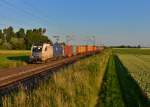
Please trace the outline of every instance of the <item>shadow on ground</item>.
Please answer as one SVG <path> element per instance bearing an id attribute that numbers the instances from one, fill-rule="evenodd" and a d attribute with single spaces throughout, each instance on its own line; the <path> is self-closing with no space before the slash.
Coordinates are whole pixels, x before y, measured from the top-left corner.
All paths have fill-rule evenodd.
<path id="1" fill-rule="evenodd" d="M 9 60 L 16 61 L 28 62 L 29 60 L 29 56 L 10 56 L 6 58 Z"/>

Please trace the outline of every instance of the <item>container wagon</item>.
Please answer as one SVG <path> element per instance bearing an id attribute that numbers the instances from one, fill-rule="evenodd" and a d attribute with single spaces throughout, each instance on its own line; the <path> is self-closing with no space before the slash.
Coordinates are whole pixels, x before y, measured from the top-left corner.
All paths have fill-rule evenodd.
<path id="1" fill-rule="evenodd" d="M 75 45 L 71 46 L 73 47 L 73 54 L 74 56 L 77 55 L 77 46 Z"/>
<path id="2" fill-rule="evenodd" d="M 63 57 L 63 47 L 60 43 L 56 42 L 57 43 L 53 44 L 53 56 L 55 59 Z"/>
<path id="3" fill-rule="evenodd" d="M 64 55 L 65 57 L 69 57 L 73 56 L 73 49 L 72 45 L 65 45 L 64 48 Z"/>

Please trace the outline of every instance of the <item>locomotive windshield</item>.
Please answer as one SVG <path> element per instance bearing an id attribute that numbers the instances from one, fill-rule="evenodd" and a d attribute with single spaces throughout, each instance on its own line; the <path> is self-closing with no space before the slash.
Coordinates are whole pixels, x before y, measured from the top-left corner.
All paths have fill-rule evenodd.
<path id="1" fill-rule="evenodd" d="M 41 52 L 42 50 L 42 46 L 33 46 L 33 52 Z"/>

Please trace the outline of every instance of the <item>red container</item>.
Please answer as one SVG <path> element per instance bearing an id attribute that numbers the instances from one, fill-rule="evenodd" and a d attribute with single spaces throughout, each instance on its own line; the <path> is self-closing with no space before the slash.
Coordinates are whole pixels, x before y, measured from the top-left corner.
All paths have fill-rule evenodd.
<path id="1" fill-rule="evenodd" d="M 73 56 L 73 49 L 72 45 L 65 45 L 64 48 L 64 55 L 65 57 L 69 57 Z"/>
<path id="2" fill-rule="evenodd" d="M 93 52 L 96 52 L 96 46 L 93 46 Z"/>
<path id="3" fill-rule="evenodd" d="M 94 52 L 96 52 L 97 48 L 98 47 L 94 46 Z"/>

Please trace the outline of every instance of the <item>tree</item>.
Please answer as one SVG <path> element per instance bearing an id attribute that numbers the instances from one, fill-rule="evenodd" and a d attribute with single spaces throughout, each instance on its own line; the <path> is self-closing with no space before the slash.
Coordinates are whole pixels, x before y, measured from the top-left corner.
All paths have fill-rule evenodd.
<path id="1" fill-rule="evenodd" d="M 29 29 L 25 31 L 25 29 L 21 28 L 16 32 L 15 33 L 13 29 L 11 26 L 2 30 L 0 30 L 0 45 L 1 43 L 0 49 L 3 49 L 1 48 L 6 49 L 30 49 L 33 43 L 40 42 L 48 42 L 52 44 L 52 41 L 45 35 L 44 34 L 46 33 L 46 29 L 39 28 L 37 29 Z"/>
<path id="2" fill-rule="evenodd" d="M 0 30 L 0 39 L 4 38 L 3 37 L 3 34 L 1 28 Z"/>
<path id="3" fill-rule="evenodd" d="M 137 48 L 141 48 L 141 45 L 138 45 Z"/>
<path id="4" fill-rule="evenodd" d="M 11 26 L 7 28 L 6 27 L 3 31 L 4 35 L 6 41 L 9 42 L 11 38 L 11 37 L 15 37 L 15 34 L 12 27 Z"/>
<path id="5" fill-rule="evenodd" d="M 46 32 L 46 28 L 43 28 L 43 34 L 47 33 Z"/>
<path id="6" fill-rule="evenodd" d="M 0 45 L 3 43 L 4 39 L 3 33 L 1 29 L 0 31 Z"/>
<path id="7" fill-rule="evenodd" d="M 19 38 L 24 38 L 26 34 L 25 35 L 25 30 L 22 28 L 21 27 L 17 33 L 16 31 L 16 37 Z"/>
<path id="8" fill-rule="evenodd" d="M 18 49 L 16 50 L 21 49 L 22 50 L 26 48 L 24 38 L 18 38 L 12 37 L 10 41 L 11 45 L 12 45 L 12 49 Z"/>

